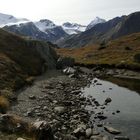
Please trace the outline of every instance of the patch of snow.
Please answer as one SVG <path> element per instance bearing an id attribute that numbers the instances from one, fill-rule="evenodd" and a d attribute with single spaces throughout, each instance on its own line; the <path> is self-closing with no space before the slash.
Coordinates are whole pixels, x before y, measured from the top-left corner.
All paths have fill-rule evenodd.
<path id="1" fill-rule="evenodd" d="M 72 34 L 76 34 L 80 32 L 84 32 L 86 28 L 87 27 L 76 23 L 71 23 L 67 22 L 63 24 L 62 27 L 65 31 L 67 34 L 71 35 Z"/>
<path id="2" fill-rule="evenodd" d="M 3 27 L 7 25 L 10 26 L 11 25 L 18 24 L 22 23 L 29 22 L 29 20 L 22 18 L 17 18 L 11 15 L 4 14 L 0 13 L 0 27 Z"/>
<path id="3" fill-rule="evenodd" d="M 100 23 L 105 23 L 107 21 L 101 18 L 97 17 L 87 26 L 86 30 L 88 30 L 92 28 L 96 25 Z"/>
<path id="4" fill-rule="evenodd" d="M 47 28 L 48 29 L 51 29 L 57 26 L 51 21 L 46 19 L 42 20 L 41 20 L 37 22 L 34 22 L 34 24 L 35 24 L 38 29 L 39 27 L 39 31 L 40 29 L 41 31 L 46 33 Z"/>

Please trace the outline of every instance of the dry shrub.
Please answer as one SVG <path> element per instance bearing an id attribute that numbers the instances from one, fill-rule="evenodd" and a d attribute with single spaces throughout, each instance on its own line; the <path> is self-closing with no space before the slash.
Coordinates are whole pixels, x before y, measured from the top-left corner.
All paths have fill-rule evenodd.
<path id="1" fill-rule="evenodd" d="M 9 101 L 7 100 L 8 99 L 3 96 L 0 96 L 0 112 L 2 113 L 6 113 L 6 112 L 9 107 Z"/>

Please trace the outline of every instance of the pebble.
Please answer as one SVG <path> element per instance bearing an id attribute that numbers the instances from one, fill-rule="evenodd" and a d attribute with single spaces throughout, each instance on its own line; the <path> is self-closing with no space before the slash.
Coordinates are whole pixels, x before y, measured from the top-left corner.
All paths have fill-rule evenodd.
<path id="1" fill-rule="evenodd" d="M 30 94 L 29 99 L 33 100 L 37 98 L 36 97 L 35 95 L 31 95 Z"/>

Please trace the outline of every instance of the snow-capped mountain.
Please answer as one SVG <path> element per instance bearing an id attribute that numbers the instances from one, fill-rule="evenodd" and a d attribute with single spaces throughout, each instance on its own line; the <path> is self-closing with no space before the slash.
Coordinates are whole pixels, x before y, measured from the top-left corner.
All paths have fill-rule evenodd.
<path id="1" fill-rule="evenodd" d="M 71 35 L 80 33 L 85 31 L 86 27 L 86 26 L 75 23 L 73 23 L 67 22 L 62 25 L 56 25 L 53 21 L 46 19 L 42 19 L 38 21 L 35 21 L 33 22 L 24 18 L 17 18 L 11 15 L 4 14 L 0 13 L 0 27 L 5 29 L 6 30 L 13 32 L 20 35 L 28 36 L 32 38 L 46 41 L 50 41 L 54 43 L 55 43 L 60 40 L 62 40 Z"/>
<path id="2" fill-rule="evenodd" d="M 77 34 L 81 32 L 84 32 L 86 28 L 86 26 L 75 23 L 74 23 L 67 22 L 63 24 L 62 27 L 65 31 L 66 33 L 70 35 L 75 34 Z"/>
<path id="3" fill-rule="evenodd" d="M 46 30 L 49 29 L 55 28 L 56 26 L 53 22 L 47 19 L 43 19 L 41 20 L 33 23 L 37 26 L 36 27 L 40 29 L 41 31 L 46 33 Z"/>
<path id="4" fill-rule="evenodd" d="M 11 15 L 7 15 L 7 14 L 0 13 L 0 27 L 5 27 L 3 26 L 10 25 L 8 26 L 12 25 L 17 24 L 28 22 L 30 21 L 24 18 L 17 18 Z"/>
<path id="5" fill-rule="evenodd" d="M 96 25 L 100 23 L 105 23 L 106 21 L 107 20 L 97 17 L 87 26 L 86 30 L 89 30 L 90 29 Z"/>

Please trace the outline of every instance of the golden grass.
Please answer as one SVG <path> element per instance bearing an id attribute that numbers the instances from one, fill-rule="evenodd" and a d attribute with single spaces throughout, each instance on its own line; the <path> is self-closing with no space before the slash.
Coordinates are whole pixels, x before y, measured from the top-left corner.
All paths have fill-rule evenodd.
<path id="1" fill-rule="evenodd" d="M 70 49 L 68 48 L 56 49 L 57 53 L 60 55 L 74 58 L 75 59 L 77 63 L 88 64 L 98 64 L 117 65 L 127 65 L 131 67 L 139 67 L 140 69 L 140 64 L 135 62 L 134 60 L 134 56 L 138 53 L 140 53 L 140 33 L 135 33 L 137 34 L 134 34 L 127 36 L 111 41 L 106 44 L 106 48 L 99 50 L 100 46 L 99 44 L 90 44 L 82 48 L 74 48 Z M 127 50 L 128 46 L 130 49 L 131 50 Z"/>
<path id="2" fill-rule="evenodd" d="M 0 112 L 2 113 L 6 113 L 6 112 L 9 107 L 9 101 L 7 100 L 8 99 L 3 96 L 0 96 Z"/>

